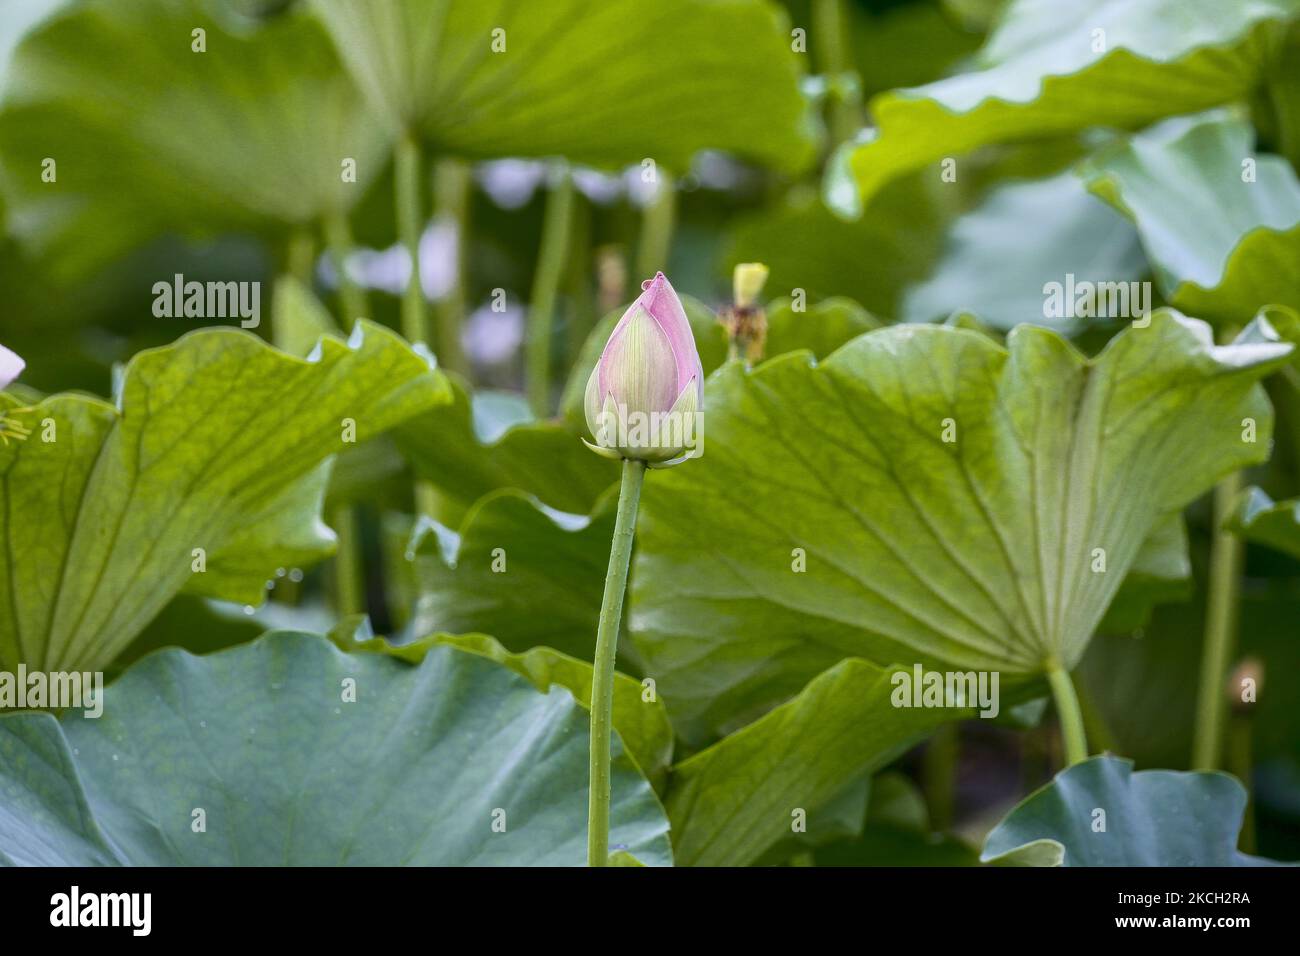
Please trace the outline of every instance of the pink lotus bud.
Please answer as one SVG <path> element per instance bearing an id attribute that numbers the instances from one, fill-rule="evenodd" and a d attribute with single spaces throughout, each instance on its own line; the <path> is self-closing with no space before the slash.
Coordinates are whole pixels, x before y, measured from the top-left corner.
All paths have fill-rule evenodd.
<path id="1" fill-rule="evenodd" d="M 4 389 L 17 378 L 25 367 L 25 362 L 16 354 L 0 344 L 0 390 Z"/>
<path id="2" fill-rule="evenodd" d="M 691 328 L 680 300 L 662 272 L 643 284 L 643 292 L 617 323 L 589 379 L 585 396 L 586 422 L 597 442 L 588 446 L 607 457 L 637 459 L 655 463 L 669 462 L 689 453 L 698 454 L 700 444 L 699 415 L 702 405 L 703 371 Z"/>

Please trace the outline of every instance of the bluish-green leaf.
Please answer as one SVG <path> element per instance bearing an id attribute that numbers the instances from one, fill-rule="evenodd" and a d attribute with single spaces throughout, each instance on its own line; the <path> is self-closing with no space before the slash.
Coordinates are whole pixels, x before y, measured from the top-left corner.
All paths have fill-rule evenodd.
<path id="1" fill-rule="evenodd" d="M 1248 794 L 1237 780 L 1223 773 L 1198 773 L 1157 770 L 1133 772 L 1131 761 L 1102 755 L 1061 771 L 1052 782 L 1025 799 L 989 834 L 980 860 L 1001 865 L 1132 866 L 1236 866 L 1271 865 L 1270 861 L 1239 852 L 1236 847 Z"/>
<path id="2" fill-rule="evenodd" d="M 281 633 L 206 658 L 171 649 L 146 657 L 106 690 L 104 713 L 98 720 L 69 710 L 59 719 L 39 712 L 0 717 L 0 865 L 582 865 L 586 846 L 588 716 L 564 689 L 542 694 L 523 677 L 483 657 L 447 646 L 431 648 L 416 665 L 380 654 L 344 654 L 316 635 Z M 647 782 L 614 740 L 611 849 L 627 850 L 648 865 L 670 864 L 666 818 Z"/>
<path id="3" fill-rule="evenodd" d="M 1252 128 L 1241 120 L 1213 116 L 1207 119 L 1171 121 L 1094 157 L 1086 167 L 1091 188 L 1133 219 L 1166 300 L 1190 314 L 1231 325 L 1243 325 L 1265 305 L 1300 307 L 1300 181 L 1284 158 L 1256 153 Z"/>

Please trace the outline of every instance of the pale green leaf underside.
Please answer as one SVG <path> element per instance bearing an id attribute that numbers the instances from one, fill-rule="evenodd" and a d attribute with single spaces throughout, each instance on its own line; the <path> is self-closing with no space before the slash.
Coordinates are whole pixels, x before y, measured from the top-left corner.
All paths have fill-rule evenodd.
<path id="1" fill-rule="evenodd" d="M 993 327 L 1004 330 L 1025 321 L 1073 332 L 1099 321 L 1127 319 L 1137 314 L 1131 298 L 1132 286 L 1148 271 L 1133 225 L 1088 192 L 1075 174 L 1067 172 L 1042 180 L 1006 183 L 993 190 L 979 207 L 957 220 L 949 231 L 946 249 L 933 274 L 904 292 L 900 317 L 905 321 L 930 321 L 945 318 L 955 310 L 970 310 Z M 1087 301 L 1062 315 L 1045 291 L 1051 282 L 1065 286 L 1069 275 L 1077 289 L 1084 283 L 1124 283 L 1124 313 L 1099 316 Z M 1109 301 L 1104 295 L 1100 303 L 1109 312 Z M 1153 307 L 1148 297 L 1143 299 L 1145 309 Z"/>
<path id="2" fill-rule="evenodd" d="M 681 736 L 694 741 L 735 728 L 790 697 L 813 676 L 847 656 L 882 661 L 927 661 L 1020 674 L 1039 673 L 1050 659 L 1075 663 L 1153 528 L 1231 470 L 1266 458 L 1273 413 L 1256 380 L 1285 361 L 1290 347 L 1276 342 L 1215 347 L 1207 325 L 1161 309 L 1146 328 L 1129 328 L 1088 361 L 1055 332 L 1027 325 L 1011 331 L 1007 350 L 980 333 L 943 326 L 894 326 L 861 336 L 815 367 L 800 353 L 769 361 L 751 374 L 729 365 L 711 379 L 706 392 L 706 455 L 646 480 L 629 624 L 650 676 L 656 678 Z M 1243 441 L 1243 418 L 1256 421 L 1256 442 Z"/>
<path id="3" fill-rule="evenodd" d="M 751 0 L 659 0 L 651 5 L 637 0 L 546 0 L 503 0 L 494 4 L 440 0 L 311 0 L 361 87 L 394 129 L 416 128 L 439 149 L 478 157 L 563 155 L 579 162 L 608 166 L 638 163 L 648 157 L 676 172 L 685 172 L 692 155 L 702 147 L 729 150 L 787 172 L 803 169 L 813 158 L 816 136 L 809 105 L 799 91 L 804 58 L 792 51 L 788 22 L 772 5 Z"/>
<path id="4" fill-rule="evenodd" d="M 416 666 L 379 654 L 345 654 L 315 635 L 280 633 L 204 658 L 169 649 L 144 659 L 108 688 L 103 716 L 23 714 L 0 717 L 0 865 L 581 865 L 586 858 L 588 716 L 565 690 L 543 694 L 506 667 L 452 647 L 433 647 Z M 671 864 L 664 810 L 614 738 L 612 845 L 651 865 Z M 203 809 L 205 832 L 194 832 L 195 809 Z M 355 701 L 344 700 L 349 680 L 355 682 Z"/>
<path id="5" fill-rule="evenodd" d="M 869 198 L 894 176 L 944 157 L 956 157 L 986 144 L 1068 134 L 1096 126 L 1136 129 L 1164 116 L 1187 113 L 1247 97 L 1273 54 L 1285 21 L 1300 9 L 1294 0 L 1101 0 L 1020 0 L 1010 6 L 976 59 L 976 69 L 923 86 L 880 94 L 869 105 L 878 127 L 876 137 L 853 151 L 849 163 L 862 197 Z M 848 213 L 854 204 L 841 204 Z"/>
<path id="6" fill-rule="evenodd" d="M 0 158 L 12 231 L 36 254 L 66 275 L 84 272 L 164 230 L 196 233 L 310 223 L 328 209 L 349 207 L 383 168 L 390 140 L 340 64 L 327 34 L 312 17 L 294 10 L 251 31 L 225 30 L 201 0 L 86 0 L 72 4 L 35 30 L 16 50 L 0 115 Z M 192 30 L 206 30 L 206 52 L 192 52 Z M 57 162 L 57 181 L 42 181 L 44 158 Z M 343 160 L 355 160 L 355 182 L 345 182 Z"/>
<path id="7" fill-rule="evenodd" d="M 280 568 L 324 555 L 332 542 L 316 511 L 325 478 L 322 462 L 343 449 L 351 419 L 358 442 L 448 398 L 445 380 L 400 338 L 381 326 L 359 323 L 349 343 L 326 337 L 309 360 L 290 357 L 240 329 L 206 329 L 189 334 L 173 345 L 136 354 L 127 368 L 118 407 L 76 394 L 51 395 L 28 414 L 33 422 L 53 421 L 55 441 L 40 437 L 0 449 L 0 586 L 0 667 L 24 663 L 46 669 L 103 669 L 172 597 L 182 589 L 250 604 L 261 603 L 265 582 Z M 195 582 L 195 549 L 203 549 L 215 580 Z"/>
<path id="8" fill-rule="evenodd" d="M 586 709 L 591 699 L 592 665 L 588 662 L 568 655 L 549 647 L 535 647 L 521 653 L 513 653 L 493 637 L 481 634 L 436 634 L 408 644 L 394 645 L 380 638 L 361 641 L 335 639 L 343 649 L 352 652 L 370 652 L 387 654 L 414 663 L 420 662 L 433 646 L 448 645 L 488 658 L 529 679 L 538 690 L 545 692 L 554 685 L 564 688 Z M 613 704 L 613 725 L 627 749 L 628 754 L 656 787 L 665 780 L 673 749 L 673 734 L 663 703 L 657 699 L 645 701 L 642 683 L 621 673 L 615 674 Z"/>
<path id="9" fill-rule="evenodd" d="M 1227 774 L 1157 770 L 1133 772 L 1131 761 L 1102 755 L 1064 770 L 1050 783 L 1024 800 L 989 834 L 980 860 L 999 865 L 1044 866 L 1241 866 L 1270 865 L 1274 862 L 1245 854 L 1236 849 L 1247 797 L 1243 786 Z"/>
<path id="10" fill-rule="evenodd" d="M 1097 630 L 1103 633 L 1114 633 L 1132 631 L 1145 625 L 1154 605 L 1187 599 L 1192 586 L 1192 570 L 1188 547 L 1187 531 L 1181 512 L 1174 512 L 1159 519 L 1143 543 L 1118 592 L 1112 600 Z"/>
<path id="11" fill-rule="evenodd" d="M 1241 325 L 1266 304 L 1300 306 L 1300 183 L 1286 159 L 1255 153 L 1253 131 L 1245 120 L 1215 117 L 1190 122 L 1175 119 L 1093 158 L 1085 167 L 1091 189 L 1133 218 L 1165 298 L 1176 307 L 1208 320 Z"/>
<path id="12" fill-rule="evenodd" d="M 797 809 L 805 811 L 806 834 L 815 842 L 820 828 L 838 826 L 829 806 L 851 781 L 881 766 L 918 737 L 942 722 L 970 717 L 973 711 L 961 708 L 903 708 L 891 704 L 893 667 L 883 669 L 861 659 L 846 659 L 815 678 L 797 697 L 675 767 L 666 801 L 672 828 L 675 858 L 680 865 L 739 866 L 754 862 L 771 846 L 790 834 Z"/>

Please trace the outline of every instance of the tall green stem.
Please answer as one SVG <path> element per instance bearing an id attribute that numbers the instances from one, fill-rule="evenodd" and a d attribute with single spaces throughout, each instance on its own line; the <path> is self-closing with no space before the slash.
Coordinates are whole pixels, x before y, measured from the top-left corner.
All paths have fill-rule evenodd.
<path id="1" fill-rule="evenodd" d="M 929 811 L 931 831 L 946 832 L 952 827 L 954 815 L 957 764 L 960 752 L 960 728 L 958 724 L 950 723 L 939 727 L 931 738 L 923 756 L 922 773 L 923 789 Z"/>
<path id="2" fill-rule="evenodd" d="M 299 226 L 293 230 L 289 238 L 286 251 L 286 272 L 310 289 L 312 285 L 315 254 L 315 238 L 311 230 L 305 226 Z"/>
<path id="3" fill-rule="evenodd" d="M 1255 797 L 1253 781 L 1252 732 L 1252 722 L 1249 715 L 1233 715 L 1230 719 L 1227 752 L 1227 770 L 1239 780 L 1246 789 L 1247 803 L 1239 836 L 1238 847 L 1242 852 L 1253 854 L 1257 852 L 1255 818 Z"/>
<path id="4" fill-rule="evenodd" d="M 1242 488 L 1242 475 L 1237 471 L 1216 485 L 1213 496 L 1213 525 L 1215 529 L 1211 549 L 1206 620 L 1193 747 L 1193 770 L 1218 770 L 1223 745 L 1225 710 L 1224 684 L 1235 635 L 1244 547 L 1239 537 L 1224 528 L 1224 523 Z"/>
<path id="5" fill-rule="evenodd" d="M 551 410 L 551 350 L 557 294 L 567 261 L 571 229 L 574 186 L 568 168 L 561 167 L 546 199 L 540 252 L 529 303 L 526 354 L 526 382 L 528 398 L 534 415 L 539 418 L 549 417 Z"/>
<path id="6" fill-rule="evenodd" d="M 456 264 L 452 283 L 446 295 L 434 305 L 435 335 L 440 365 L 469 378 L 470 367 L 461 343 L 461 335 L 466 309 L 466 291 L 468 267 L 468 240 L 470 224 L 469 216 L 472 193 L 472 176 L 469 164 L 456 158 L 444 158 L 437 162 L 434 175 L 435 213 L 439 219 L 454 226 L 456 236 Z"/>
<path id="7" fill-rule="evenodd" d="M 400 137 L 395 147 L 395 211 L 400 241 L 407 251 L 410 263 L 410 276 L 402 298 L 401 321 L 404 336 L 412 343 L 428 343 L 428 332 L 424 294 L 420 280 L 419 257 L 419 241 L 422 222 L 421 181 L 422 154 L 420 146 L 413 134 L 407 132 Z"/>
<path id="8" fill-rule="evenodd" d="M 332 210 L 324 217 L 324 232 L 338 281 L 339 299 L 344 316 L 343 328 L 349 331 L 358 318 L 368 317 L 369 312 L 365 291 L 351 278 L 346 269 L 346 260 L 353 248 L 353 240 L 346 214 L 341 210 Z"/>
<path id="9" fill-rule="evenodd" d="M 588 866 L 607 866 L 609 857 L 611 732 L 616 650 L 640 496 L 646 465 L 641 461 L 624 460 L 620 493 L 598 628 L 594 665 L 591 704 L 588 853 Z"/>
<path id="10" fill-rule="evenodd" d="M 653 277 L 657 272 L 666 270 L 675 225 L 677 196 L 672 178 L 660 171 L 659 175 L 661 179 L 657 193 L 643 211 L 632 282 L 634 295 L 639 294 L 639 285 L 643 280 Z"/>
<path id="11" fill-rule="evenodd" d="M 366 612 L 366 603 L 364 593 L 364 576 L 360 542 L 358 516 L 355 509 L 345 505 L 335 509 L 332 516 L 332 522 L 337 538 L 337 550 L 334 563 L 334 577 L 336 612 L 340 617 Z"/>
<path id="12" fill-rule="evenodd" d="M 1300 165 L 1300 26 L 1293 26 L 1274 56 L 1265 76 L 1263 86 L 1265 102 L 1271 113 L 1271 131 L 1277 150 L 1295 165 Z"/>
<path id="13" fill-rule="evenodd" d="M 331 523 L 336 532 L 337 540 L 333 578 L 337 613 L 341 616 L 365 613 L 364 573 L 358 532 L 359 516 L 351 506 L 341 505 L 334 510 Z M 343 317 L 342 328 L 349 331 L 358 319 L 368 316 L 369 308 L 365 291 L 351 279 L 346 270 L 346 260 L 353 248 L 353 239 L 346 215 L 342 210 L 333 210 L 326 214 L 323 224 L 327 244 L 338 279 L 339 296 Z"/>
<path id="14" fill-rule="evenodd" d="M 592 205 L 580 192 L 574 196 L 569 262 L 565 284 L 566 294 L 571 305 L 564 338 L 564 360 L 570 368 L 576 363 L 585 340 L 599 317 L 594 294 L 594 265 L 592 245 Z"/>
<path id="15" fill-rule="evenodd" d="M 1058 662 L 1050 662 L 1048 669 L 1048 678 L 1052 691 L 1065 750 L 1066 764 L 1071 766 L 1088 759 L 1088 750 L 1081 711 L 1069 673 Z"/>
<path id="16" fill-rule="evenodd" d="M 860 124 L 857 103 L 850 90 L 844 86 L 848 81 L 847 73 L 850 68 L 850 57 L 845 12 L 842 0 L 814 0 L 812 11 L 813 23 L 813 46 L 818 70 L 832 85 L 829 94 L 829 112 L 828 122 L 832 149 L 852 137 Z"/>

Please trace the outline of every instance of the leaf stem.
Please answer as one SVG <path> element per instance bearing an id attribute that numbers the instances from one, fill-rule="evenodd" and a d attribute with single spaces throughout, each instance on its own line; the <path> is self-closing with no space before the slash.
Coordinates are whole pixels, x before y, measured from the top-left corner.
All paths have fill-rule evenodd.
<path id="1" fill-rule="evenodd" d="M 399 137 L 395 149 L 395 211 L 400 241 L 406 249 L 410 264 L 410 274 L 401 303 L 401 323 L 404 336 L 412 343 L 427 343 L 428 333 L 424 295 L 420 279 L 419 256 L 420 229 L 422 222 L 421 187 L 420 189 L 422 158 L 420 145 L 412 133 L 406 132 Z"/>
<path id="2" fill-rule="evenodd" d="M 960 749 L 960 727 L 956 722 L 940 726 L 931 738 L 923 756 L 922 771 L 923 789 L 930 816 L 930 829 L 935 832 L 947 832 L 953 824 L 956 784 L 956 772 Z"/>
<path id="3" fill-rule="evenodd" d="M 528 399 L 534 414 L 538 419 L 548 417 L 551 411 L 551 351 L 557 294 L 568 257 L 571 228 L 574 189 L 572 178 L 566 166 L 560 166 L 546 198 L 541 245 L 528 309 L 526 357 L 526 379 Z"/>
<path id="4" fill-rule="evenodd" d="M 363 574 L 358 527 L 358 516 L 355 509 L 345 504 L 334 509 L 331 522 L 337 537 L 337 549 L 334 562 L 334 576 L 336 611 L 339 617 L 365 613 L 366 605 L 364 594 Z"/>
<path id="5" fill-rule="evenodd" d="M 631 291 L 635 296 L 640 293 L 639 283 L 644 279 L 652 278 L 657 272 L 666 270 L 676 219 L 676 190 L 672 178 L 659 170 L 660 183 L 654 198 L 643 211 L 635 262 L 635 271 L 632 277 L 633 287 Z"/>
<path id="6" fill-rule="evenodd" d="M 353 506 L 341 505 L 334 510 L 331 523 L 336 533 L 337 541 L 333 572 L 336 612 L 341 616 L 364 613 L 366 609 L 363 564 L 360 548 L 358 529 L 359 516 Z M 368 299 L 364 290 L 346 273 L 346 260 L 355 245 L 346 213 L 339 208 L 326 213 L 323 220 L 323 231 L 337 277 L 343 331 L 350 331 L 356 321 L 369 315 Z"/>
<path id="7" fill-rule="evenodd" d="M 294 228 L 289 237 L 286 252 L 286 272 L 311 290 L 313 282 L 313 270 L 315 255 L 315 238 L 310 228 L 301 225 Z"/>
<path id="8" fill-rule="evenodd" d="M 591 706 L 588 853 L 588 866 L 601 867 L 608 865 L 611 786 L 610 776 L 612 711 L 616 650 L 640 496 L 645 472 L 645 462 L 624 459 L 620 493 L 598 628 L 593 675 Z"/>
<path id="9" fill-rule="evenodd" d="M 1079 703 L 1069 673 L 1057 661 L 1051 661 L 1048 666 L 1047 674 L 1052 691 L 1065 750 L 1066 766 L 1072 766 L 1089 758 L 1083 721 Z"/>
<path id="10" fill-rule="evenodd" d="M 461 331 L 464 324 L 468 262 L 469 213 L 472 194 L 472 179 L 470 167 L 465 161 L 448 157 L 437 161 L 434 175 L 435 213 L 440 220 L 451 225 L 455 231 L 455 265 L 452 283 L 446 295 L 434 305 L 435 335 L 440 365 L 469 379 L 470 367 L 461 343 Z"/>
<path id="11" fill-rule="evenodd" d="M 1211 548 L 1205 630 L 1194 736 L 1192 768 L 1196 770 L 1218 770 L 1223 746 L 1225 714 L 1224 683 L 1234 641 L 1243 559 L 1243 547 L 1241 539 L 1224 527 L 1224 523 L 1242 488 L 1241 472 L 1235 472 L 1216 485 L 1213 495 L 1213 513 L 1214 533 Z"/>
<path id="12" fill-rule="evenodd" d="M 346 213 L 341 210 L 332 210 L 324 216 L 323 227 L 332 262 L 337 276 L 339 300 L 344 320 L 342 324 L 343 331 L 350 331 L 356 320 L 369 316 L 369 311 L 366 293 L 352 278 L 346 270 L 346 259 L 355 246 Z"/>
<path id="13" fill-rule="evenodd" d="M 814 51 L 817 55 L 817 68 L 831 87 L 828 91 L 829 107 L 828 124 L 832 149 L 852 137 L 860 124 L 857 106 L 849 88 L 844 85 L 848 80 L 846 73 L 851 69 L 846 16 L 843 0 L 814 0 L 812 10 Z"/>

